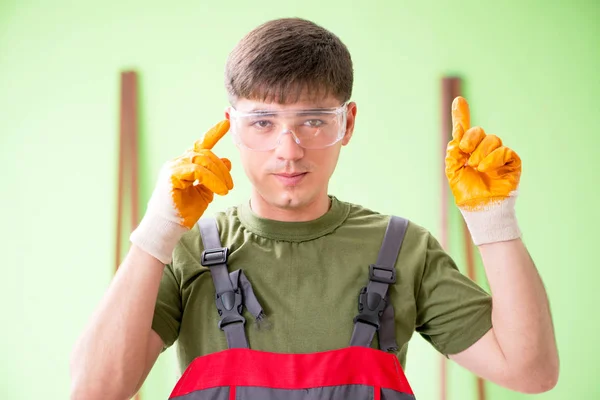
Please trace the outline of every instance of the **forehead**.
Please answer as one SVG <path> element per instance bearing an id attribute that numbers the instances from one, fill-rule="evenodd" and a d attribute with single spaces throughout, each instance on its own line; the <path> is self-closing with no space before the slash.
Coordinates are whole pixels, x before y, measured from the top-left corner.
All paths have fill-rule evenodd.
<path id="1" fill-rule="evenodd" d="M 295 102 L 285 103 L 270 102 L 252 99 L 243 98 L 236 100 L 235 109 L 241 112 L 273 111 L 298 110 L 328 108 L 332 108 L 339 107 L 342 103 L 341 101 L 333 96 L 321 96 L 316 98 L 306 95 L 301 95 Z"/>

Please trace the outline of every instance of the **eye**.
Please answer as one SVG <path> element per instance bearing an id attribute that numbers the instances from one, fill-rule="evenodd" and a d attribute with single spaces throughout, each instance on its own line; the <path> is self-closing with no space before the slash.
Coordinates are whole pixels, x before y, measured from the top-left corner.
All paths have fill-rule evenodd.
<path id="1" fill-rule="evenodd" d="M 260 129 L 264 129 L 268 128 L 272 125 L 271 121 L 265 120 L 258 120 L 251 123 L 251 126 Z"/>
<path id="2" fill-rule="evenodd" d="M 317 119 L 310 119 L 305 122 L 305 125 L 309 127 L 319 127 L 323 125 L 325 123 L 321 120 Z"/>

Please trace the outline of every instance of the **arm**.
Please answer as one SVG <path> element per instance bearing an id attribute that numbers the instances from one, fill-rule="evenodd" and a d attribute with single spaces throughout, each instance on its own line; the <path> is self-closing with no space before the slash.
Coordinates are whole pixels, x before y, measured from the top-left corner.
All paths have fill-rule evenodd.
<path id="1" fill-rule="evenodd" d="M 96 400 L 128 400 L 138 391 L 163 348 L 164 343 L 152 329 L 152 324 L 165 265 L 172 263 L 172 253 L 181 236 L 195 225 L 213 199 L 215 193 L 225 195 L 234 187 L 230 173 L 231 165 L 228 159 L 220 159 L 210 151 L 216 143 L 230 128 L 226 120 L 216 125 L 180 157 L 166 163 L 161 170 L 143 219 L 131 235 L 132 246 L 90 322 L 75 346 L 71 357 L 72 399 Z M 163 294 L 178 293 L 179 287 L 164 287 Z"/>
<path id="2" fill-rule="evenodd" d="M 162 341 L 151 329 L 154 309 L 164 266 L 160 261 L 133 245 L 84 332 L 75 345 L 71 357 L 71 399 L 129 399 L 135 394 L 156 360 L 162 349 Z"/>
<path id="3" fill-rule="evenodd" d="M 533 262 L 521 239 L 480 245 L 479 248 L 492 294 L 493 304 L 492 314 L 493 328 L 481 339 L 465 351 L 449 357 L 479 376 L 514 390 L 527 393 L 540 393 L 553 389 L 558 379 L 559 363 L 550 310 L 544 287 Z"/>
<path id="4" fill-rule="evenodd" d="M 520 157 L 511 149 L 504 146 L 500 138 L 486 134 L 481 127 L 470 127 L 470 114 L 467 102 L 459 97 L 452 104 L 453 133 L 446 154 L 446 174 L 455 199 L 469 229 L 474 243 L 479 247 L 492 293 L 492 329 L 481 339 L 465 351 L 450 357 L 455 361 L 481 376 L 513 390 L 530 393 L 539 393 L 553 389 L 558 379 L 559 363 L 549 306 L 545 290 L 536 268 L 521 239 L 521 233 L 516 219 L 515 206 L 522 168 Z"/>

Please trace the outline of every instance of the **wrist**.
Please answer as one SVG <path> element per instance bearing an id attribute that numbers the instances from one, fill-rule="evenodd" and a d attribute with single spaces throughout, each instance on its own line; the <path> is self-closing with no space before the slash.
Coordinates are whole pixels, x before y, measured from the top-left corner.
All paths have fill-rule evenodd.
<path id="1" fill-rule="evenodd" d="M 172 262 L 172 253 L 174 249 L 181 237 L 188 229 L 177 223 L 157 214 L 147 213 L 136 228 L 130 235 L 130 241 L 144 251 L 165 264 Z"/>
<path id="2" fill-rule="evenodd" d="M 475 211 L 464 208 L 460 208 L 461 213 L 466 223 L 472 238 L 474 244 L 478 246 L 484 244 L 513 240 L 521 237 L 521 231 L 517 221 L 515 208 L 516 194 L 504 199 L 479 208 Z"/>

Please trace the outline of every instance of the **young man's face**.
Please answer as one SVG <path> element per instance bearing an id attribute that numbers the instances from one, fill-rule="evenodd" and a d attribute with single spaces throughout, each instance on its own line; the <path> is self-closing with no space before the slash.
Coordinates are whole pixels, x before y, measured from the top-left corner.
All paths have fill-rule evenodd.
<path id="1" fill-rule="evenodd" d="M 296 111 L 320 109 L 332 109 L 342 105 L 339 100 L 331 96 L 317 101 L 302 96 L 297 103 L 289 104 L 265 103 L 247 99 L 238 99 L 235 109 L 241 113 L 259 110 L 278 111 L 293 111 L 285 118 L 281 118 L 277 124 L 280 132 L 278 144 L 272 149 L 265 151 L 252 150 L 246 146 L 238 144 L 244 170 L 253 185 L 253 198 L 265 203 L 272 208 L 290 210 L 304 210 L 328 196 L 328 183 L 337 163 L 341 146 L 348 144 L 353 132 L 357 106 L 353 103 L 346 105 L 345 132 L 339 141 L 325 148 L 304 148 L 295 142 L 294 138 L 288 130 L 294 130 L 295 123 L 294 116 Z M 232 123 L 232 127 L 236 124 L 234 111 L 233 116 L 229 109 L 225 115 Z M 260 121 L 259 127 L 271 125 L 268 121 Z M 311 125 L 320 123 L 311 121 L 304 124 Z M 246 126 L 256 122 L 249 120 Z"/>

